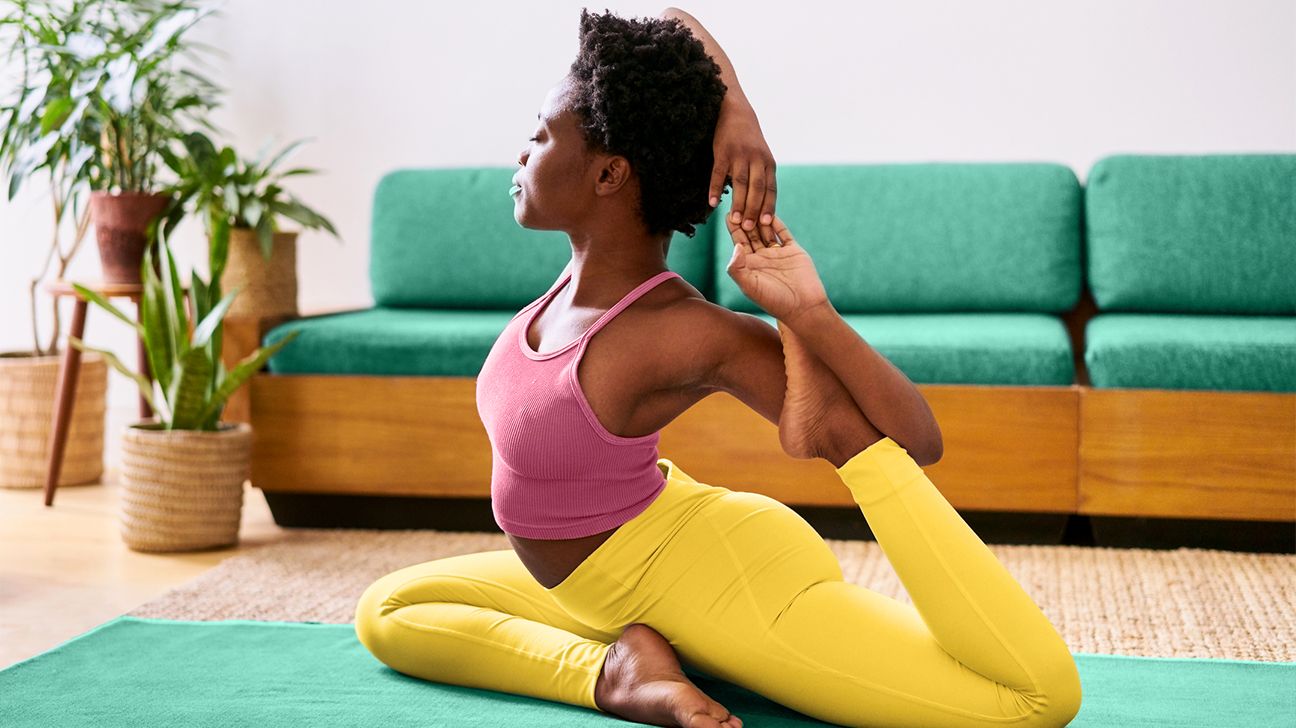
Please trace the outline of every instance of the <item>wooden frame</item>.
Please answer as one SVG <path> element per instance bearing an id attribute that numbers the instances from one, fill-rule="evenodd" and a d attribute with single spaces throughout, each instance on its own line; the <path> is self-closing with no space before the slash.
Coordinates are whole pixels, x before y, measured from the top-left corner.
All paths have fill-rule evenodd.
<path id="1" fill-rule="evenodd" d="M 924 469 L 955 508 L 973 510 L 1127 516 L 1296 521 L 1296 394 L 1091 388 L 1077 352 L 1077 385 L 1057 386 L 918 385 L 941 425 L 945 448 L 942 460 Z M 223 419 L 253 423 L 252 483 L 263 490 L 299 493 L 488 498 L 491 458 L 489 442 L 475 409 L 475 378 L 259 373 L 227 405 Z M 781 451 L 774 426 L 727 393 L 718 393 L 703 399 L 662 430 L 659 451 L 699 481 L 768 495 L 790 505 L 850 507 L 853 503 L 827 460 L 795 460 Z M 281 318 L 261 321 L 226 319 L 224 354 L 227 367 L 256 347 Z M 1095 311 L 1087 291 L 1076 309 L 1063 316 L 1076 351 L 1082 352 L 1083 327 Z"/>

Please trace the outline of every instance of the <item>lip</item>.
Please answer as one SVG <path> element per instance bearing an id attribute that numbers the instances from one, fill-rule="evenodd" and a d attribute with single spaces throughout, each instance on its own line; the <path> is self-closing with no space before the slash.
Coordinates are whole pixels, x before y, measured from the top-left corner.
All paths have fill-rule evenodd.
<path id="1" fill-rule="evenodd" d="M 521 193 L 523 188 L 515 182 L 512 186 L 509 191 L 510 196 L 515 196 Z"/>

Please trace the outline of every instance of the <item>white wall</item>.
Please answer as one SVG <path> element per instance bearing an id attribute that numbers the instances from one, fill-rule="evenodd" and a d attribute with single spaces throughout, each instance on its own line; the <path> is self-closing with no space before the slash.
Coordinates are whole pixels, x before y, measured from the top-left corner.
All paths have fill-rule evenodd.
<path id="1" fill-rule="evenodd" d="M 728 53 L 778 163 L 989 160 L 1061 162 L 1072 167 L 1082 181 L 1093 161 L 1112 153 L 1296 152 L 1296 4 L 1288 0 L 1091 0 L 1085 3 L 1015 2 L 725 2 L 701 0 L 679 5 L 699 19 Z M 232 0 L 195 35 L 223 50 L 208 72 L 227 89 L 226 104 L 214 117 L 244 154 L 253 154 L 265 140 L 316 139 L 298 150 L 294 161 L 326 170 L 324 176 L 299 178 L 292 190 L 336 222 L 344 242 L 313 231 L 302 235 L 299 252 L 300 304 L 305 312 L 372 305 L 367 275 L 369 207 L 373 186 L 384 171 L 409 166 L 512 165 L 526 143 L 545 92 L 565 73 L 577 50 L 580 2 L 442 3 L 377 0 L 362 3 Z M 40 270 L 50 233 L 48 198 L 32 184 L 11 204 L 0 199 L 0 352 L 32 347 L 26 283 Z M 86 340 L 135 360 L 127 326 L 92 307 Z M 108 459 L 115 462 L 118 427 L 135 415 L 134 384 L 112 372 Z M 206 276 L 205 250 L 197 226 L 186 222 L 175 242 L 183 279 L 192 266 Z M 100 272 L 92 231 L 69 272 L 73 279 L 94 279 Z M 666 3 L 622 2 L 586 6 L 629 16 L 658 15 Z M 49 305 L 41 302 L 42 337 L 49 337 Z M 65 302 L 64 331 L 70 323 L 70 302 Z"/>

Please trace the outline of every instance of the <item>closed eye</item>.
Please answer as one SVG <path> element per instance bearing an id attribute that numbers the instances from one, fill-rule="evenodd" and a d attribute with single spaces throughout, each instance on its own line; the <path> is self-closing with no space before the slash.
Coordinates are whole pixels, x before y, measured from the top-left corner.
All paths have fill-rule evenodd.
<path id="1" fill-rule="evenodd" d="M 528 140 L 529 141 L 537 141 L 539 140 L 535 137 L 533 137 Z"/>

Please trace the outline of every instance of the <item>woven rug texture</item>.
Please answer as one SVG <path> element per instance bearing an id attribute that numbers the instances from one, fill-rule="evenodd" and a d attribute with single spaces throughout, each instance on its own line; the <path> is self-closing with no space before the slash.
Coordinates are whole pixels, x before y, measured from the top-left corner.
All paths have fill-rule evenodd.
<path id="1" fill-rule="evenodd" d="M 991 550 L 1049 618 L 1073 652 L 1154 657 L 1213 658 L 1264 661 L 1295 661 L 1296 652 L 1296 556 L 1186 548 L 1167 550 L 988 544 Z M 413 564 L 466 553 L 511 548 L 503 534 L 425 530 L 293 529 L 284 541 L 257 547 L 232 556 L 205 574 L 127 612 L 130 616 L 201 621 L 237 619 L 334 623 L 353 623 L 355 605 L 365 589 L 380 576 Z M 912 603 L 876 541 L 824 539 L 839 559 L 845 579 L 906 603 Z"/>

